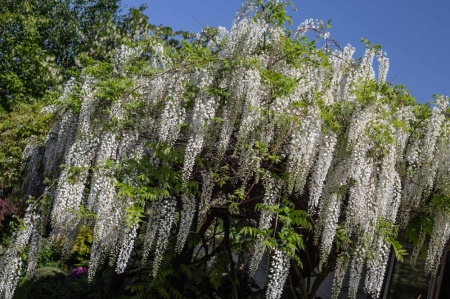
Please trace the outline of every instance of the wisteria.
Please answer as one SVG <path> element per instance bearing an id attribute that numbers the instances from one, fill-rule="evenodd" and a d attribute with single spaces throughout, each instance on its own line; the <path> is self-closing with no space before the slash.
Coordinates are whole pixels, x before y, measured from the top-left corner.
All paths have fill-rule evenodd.
<path id="1" fill-rule="evenodd" d="M 288 257 L 280 250 L 276 250 L 272 255 L 271 264 L 269 272 L 269 281 L 266 294 L 266 298 L 275 299 L 281 297 L 283 291 L 283 287 L 289 272 L 289 268 L 290 262 Z"/>
<path id="2" fill-rule="evenodd" d="M 253 236 L 251 250 L 242 263 L 253 277 L 265 253 L 270 257 L 266 298 L 280 298 L 293 260 L 302 249 L 285 250 L 294 246 L 284 235 L 295 217 L 288 210 L 306 210 L 312 224 L 321 268 L 334 258 L 335 280 L 332 296 L 338 297 L 345 274 L 349 271 L 351 295 L 353 299 L 366 268 L 365 291 L 379 298 L 390 251 L 390 238 L 397 238 L 397 228 L 406 228 L 413 218 L 434 217 L 432 236 L 421 233 L 413 256 L 418 256 L 423 243 L 428 243 L 426 270 L 433 276 L 450 233 L 450 150 L 450 125 L 446 117 L 448 97 L 438 96 L 432 109 L 411 103 L 408 95 L 388 83 L 389 60 L 380 48 L 368 46 L 360 61 L 353 57 L 355 50 L 352 46 L 332 48 L 327 42 L 323 48 L 302 44 L 308 33 L 327 39 L 331 38 L 322 21 L 307 20 L 289 37 L 280 23 L 267 21 L 256 12 L 258 6 L 249 0 L 241 10 L 229 31 L 222 27 L 205 43 L 203 34 L 176 49 L 159 37 L 150 35 L 138 43 L 118 48 L 107 74 L 91 67 L 86 69 L 81 76 L 68 82 L 55 110 L 56 119 L 43 146 L 43 172 L 52 182 L 45 191 L 51 202 L 50 212 L 39 213 L 40 202 L 31 203 L 25 215 L 23 228 L 14 234 L 9 248 L 0 263 L 0 296 L 11 299 L 22 269 L 21 252 L 29 248 L 27 276 L 32 275 L 42 243 L 43 219 L 51 219 L 51 242 L 60 242 L 68 255 L 81 226 L 87 226 L 94 232 L 88 276 L 91 281 L 102 263 L 109 260 L 119 274 L 125 272 L 137 239 L 143 241 L 138 253 L 143 264 L 152 263 L 152 276 L 157 276 L 168 250 L 182 255 L 191 234 L 218 234 L 213 226 L 222 225 L 223 235 L 204 238 L 191 248 L 200 255 L 205 252 L 216 253 L 231 245 L 223 239 L 231 233 L 226 225 L 233 217 L 267 234 Z M 308 233 L 306 228 L 295 225 L 297 236 L 303 237 Z M 234 252 L 230 248 L 227 269 L 232 269 Z M 374 59 L 378 62 L 378 70 L 374 69 Z M 255 209 L 257 203 L 263 204 L 263 208 Z"/>
<path id="3" fill-rule="evenodd" d="M 183 207 L 180 223 L 180 226 L 177 238 L 176 252 L 180 253 L 184 247 L 187 238 L 191 228 L 196 211 L 196 201 L 192 196 L 188 196 L 184 195 L 182 199 Z"/>
<path id="4" fill-rule="evenodd" d="M 440 258 L 445 245 L 450 236 L 450 225 L 448 212 L 443 211 L 439 211 L 436 216 L 435 221 L 433 232 L 430 240 L 426 262 L 426 271 L 431 274 L 433 274 L 437 271 L 439 264 Z"/>
<path id="5" fill-rule="evenodd" d="M 348 257 L 345 255 L 341 255 L 337 260 L 334 275 L 334 280 L 332 288 L 332 298 L 338 298 L 339 294 L 340 294 L 344 279 L 347 272 L 348 264 Z"/>
<path id="6" fill-rule="evenodd" d="M 153 276 L 156 276 L 160 266 L 165 251 L 168 244 L 171 228 L 173 224 L 174 217 L 175 211 L 174 202 L 170 198 L 163 201 L 162 204 L 161 211 L 160 209 L 161 214 L 158 225 L 157 223 L 159 229 L 157 237 L 157 242 L 155 246 L 156 247 L 155 252 L 155 258 L 153 264 Z"/>
<path id="7" fill-rule="evenodd" d="M 276 203 L 279 190 L 277 185 L 274 179 L 267 175 L 263 177 L 264 181 L 265 193 L 263 200 L 263 203 L 268 206 L 273 205 Z M 260 235 L 259 239 L 255 246 L 253 255 L 250 263 L 249 270 L 249 275 L 252 276 L 255 274 L 262 259 L 265 253 L 264 247 L 262 243 L 264 241 Z M 263 210 L 260 217 L 259 224 L 259 229 L 262 230 L 270 228 L 274 215 L 271 211 L 267 210 Z"/>
<path id="8" fill-rule="evenodd" d="M 31 238 L 30 253 L 31 257 L 29 267 L 27 271 L 28 275 L 32 276 L 34 272 L 33 266 L 36 265 L 36 259 L 38 258 L 40 246 L 40 239 L 43 232 L 38 230 L 42 229 L 41 221 L 41 217 L 33 206 L 29 206 L 26 212 L 23 223 L 24 227 L 14 233 L 11 240 L 11 244 L 0 261 L 0 296 L 4 298 L 12 298 L 20 278 L 23 264 L 21 253 L 24 252 Z"/>
<path id="9" fill-rule="evenodd" d="M 117 258 L 117 267 L 116 272 L 119 273 L 123 273 L 125 270 L 133 248 L 134 248 L 134 241 L 137 235 L 138 224 L 137 226 L 136 224 L 131 227 L 126 227 L 123 233 L 123 235 L 120 246 L 120 250 L 119 254 Z"/>

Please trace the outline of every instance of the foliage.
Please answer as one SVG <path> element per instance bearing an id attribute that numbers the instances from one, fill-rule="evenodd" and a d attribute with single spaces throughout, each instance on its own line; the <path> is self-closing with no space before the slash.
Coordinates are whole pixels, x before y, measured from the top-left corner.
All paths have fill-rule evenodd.
<path id="1" fill-rule="evenodd" d="M 5 238 L 9 235 L 7 232 L 9 226 L 14 225 L 14 218 L 20 216 L 25 204 L 23 198 L 30 196 L 39 196 L 42 190 L 35 185 L 37 177 L 33 180 L 24 182 L 23 177 L 24 173 L 28 172 L 27 166 L 30 162 L 33 154 L 37 154 L 39 147 L 44 144 L 45 138 L 54 117 L 50 114 L 43 111 L 44 106 L 43 102 L 51 103 L 53 94 L 49 94 L 45 101 L 37 101 L 29 105 L 23 103 L 16 105 L 10 113 L 0 112 L 0 198 L 4 205 L 0 212 L 0 231 Z M 33 171 L 37 173 L 43 169 L 39 167 Z"/>
<path id="2" fill-rule="evenodd" d="M 10 188 L 19 182 L 26 162 L 21 159 L 24 154 L 24 150 L 27 145 L 30 148 L 44 143 L 45 136 L 49 129 L 52 119 L 52 115 L 41 111 L 44 106 L 42 102 L 36 102 L 31 105 L 21 104 L 16 106 L 14 110 L 10 113 L 0 113 L 0 133 L 1 137 L 0 150 L 0 186 L 3 188 Z"/>
<path id="3" fill-rule="evenodd" d="M 81 298 L 86 298 L 89 294 L 89 287 L 86 279 L 81 278 L 77 280 L 72 279 L 63 271 L 58 268 L 50 267 L 44 267 L 36 270 L 33 278 L 21 285 L 15 298 L 19 299 L 32 298 L 51 298 L 55 299 L 64 298 L 70 299 Z"/>
<path id="4" fill-rule="evenodd" d="M 29 1 L 0 1 L 0 41 L 0 63 L 2 70 L 0 77 L 0 109 L 10 110 L 17 102 L 30 102 L 32 99 L 41 98 L 46 91 L 55 87 L 57 81 L 58 71 L 57 66 L 53 63 L 52 58 L 46 51 L 39 46 L 40 33 L 39 32 L 39 24 L 45 21 L 39 15 L 33 14 L 34 10 Z"/>
<path id="5" fill-rule="evenodd" d="M 75 259 L 76 263 L 74 265 L 79 267 L 87 265 L 89 260 L 90 250 L 90 246 L 92 243 L 92 230 L 87 227 L 82 227 L 76 239 L 71 253 L 72 255 L 71 259 Z"/>
<path id="6" fill-rule="evenodd" d="M 144 6 L 137 9 L 131 8 L 128 14 L 121 15 L 120 0 L 49 0 L 45 1 L 31 0 L 23 0 L 17 1 L 1 0 L 0 5 L 0 63 L 2 70 L 0 77 L 0 108 L 9 111 L 18 103 L 29 103 L 34 100 L 42 98 L 46 92 L 59 90 L 61 83 L 66 81 L 70 75 L 76 74 L 82 65 L 82 56 L 86 55 L 97 60 L 108 60 L 113 49 L 121 44 L 141 38 L 150 28 L 147 22 L 147 17 L 143 15 Z"/>

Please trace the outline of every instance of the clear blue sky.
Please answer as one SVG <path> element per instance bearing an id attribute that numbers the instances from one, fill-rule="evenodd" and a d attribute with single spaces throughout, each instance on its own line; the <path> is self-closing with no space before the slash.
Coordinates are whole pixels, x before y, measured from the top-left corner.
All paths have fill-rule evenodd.
<path id="1" fill-rule="evenodd" d="M 361 37 L 367 38 L 374 44 L 381 44 L 390 59 L 390 68 L 387 80 L 397 84 L 404 84 L 412 95 L 420 102 L 427 102 L 432 99 L 432 94 L 441 94 L 450 96 L 450 0 L 379 0 L 375 1 L 365 0 L 294 0 L 298 10 L 292 12 L 294 27 L 308 18 L 321 19 L 325 21 L 332 19 L 331 35 L 344 47 L 348 42 L 358 49 L 357 55 L 362 55 L 365 46 L 360 42 Z M 142 4 L 148 4 L 146 12 L 152 24 L 163 24 L 177 30 L 200 31 L 203 26 L 223 26 L 229 28 L 236 12 L 243 1 L 239 0 L 121 0 L 125 7 L 138 6 Z"/>

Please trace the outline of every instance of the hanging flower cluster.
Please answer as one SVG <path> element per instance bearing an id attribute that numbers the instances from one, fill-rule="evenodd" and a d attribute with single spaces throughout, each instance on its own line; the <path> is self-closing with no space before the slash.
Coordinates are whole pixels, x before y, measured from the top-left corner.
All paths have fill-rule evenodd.
<path id="1" fill-rule="evenodd" d="M 263 179 L 264 179 L 265 194 L 263 199 L 263 203 L 270 206 L 275 204 L 277 200 L 277 196 L 279 191 L 274 179 L 268 175 L 265 175 Z M 252 277 L 256 272 L 260 263 L 263 258 L 265 252 L 264 247 L 262 243 L 263 240 L 261 236 L 258 236 L 258 242 L 255 246 L 253 255 L 250 263 L 249 270 L 249 276 Z M 268 210 L 263 210 L 260 217 L 259 224 L 259 229 L 262 230 L 270 228 L 271 226 L 274 215 L 274 213 Z"/>
<path id="2" fill-rule="evenodd" d="M 144 238 L 142 259 L 153 263 L 153 275 L 157 274 L 166 252 L 172 245 L 178 254 L 182 252 L 190 233 L 203 227 L 213 208 L 226 207 L 229 202 L 241 207 L 258 191 L 265 206 L 275 206 L 282 197 L 307 210 L 315 222 L 315 233 L 323 266 L 333 251 L 344 253 L 337 260 L 334 293 L 337 298 L 348 267 L 350 272 L 350 296 L 355 296 L 364 268 L 368 270 L 364 288 L 375 297 L 379 297 L 389 253 L 391 235 L 381 228 L 407 224 L 421 213 L 435 213 L 435 222 L 427 256 L 427 270 L 431 273 L 436 269 L 444 245 L 450 233 L 450 215 L 444 211 L 433 212 L 433 198 L 450 198 L 450 127 L 445 115 L 449 98 L 439 97 L 432 111 L 409 102 L 406 94 L 386 83 L 389 61 L 379 49 L 368 47 L 361 61 L 353 58 L 355 49 L 349 45 L 340 50 L 321 49 L 301 44 L 302 37 L 307 30 L 323 30 L 323 23 L 309 20 L 300 26 L 293 38 L 287 38 L 282 26 L 257 16 L 254 5 L 245 5 L 229 32 L 223 28 L 204 45 L 201 40 L 188 42 L 178 50 L 156 37 L 150 37 L 135 45 L 120 47 L 107 74 L 88 68 L 80 78 L 69 81 L 61 98 L 60 117 L 49 133 L 45 145 L 44 174 L 57 180 L 52 196 L 51 214 L 39 216 L 36 208 L 28 208 L 23 229 L 15 234 L 10 247 L 0 263 L 0 296 L 11 298 L 18 281 L 22 263 L 20 255 L 30 241 L 29 267 L 27 274 L 31 275 L 41 245 L 42 219 L 50 216 L 52 229 L 51 240 L 64 243 L 65 252 L 69 253 L 80 227 L 90 225 L 94 231 L 88 279 L 93 278 L 100 264 L 108 258 L 119 273 L 125 272 L 136 238 Z M 290 265 L 290 255 L 278 248 L 273 248 L 270 265 L 267 298 L 280 298 Z M 274 229 L 274 236 L 283 229 L 274 212 L 263 208 L 258 217 L 260 230 Z M 249 271 L 254 274 L 264 254 L 263 239 L 258 236 Z M 372 67 L 375 57 L 378 61 L 378 72 Z M 87 211 L 96 217 L 79 217 Z"/>
<path id="3" fill-rule="evenodd" d="M 275 299 L 281 297 L 283 290 L 284 284 L 288 275 L 289 271 L 290 261 L 286 254 L 279 250 L 275 250 L 272 257 L 269 275 L 269 281 L 266 294 L 266 298 Z"/>
<path id="4" fill-rule="evenodd" d="M 12 298 L 20 278 L 23 264 L 22 259 L 22 253 L 26 250 L 28 244 L 29 257 L 27 273 L 30 277 L 33 275 L 35 266 L 38 258 L 42 243 L 41 231 L 42 231 L 44 221 L 41 216 L 34 207 L 30 205 L 23 220 L 23 227 L 16 231 L 13 235 L 11 239 L 10 245 L 0 261 L 0 296 L 3 298 Z"/>

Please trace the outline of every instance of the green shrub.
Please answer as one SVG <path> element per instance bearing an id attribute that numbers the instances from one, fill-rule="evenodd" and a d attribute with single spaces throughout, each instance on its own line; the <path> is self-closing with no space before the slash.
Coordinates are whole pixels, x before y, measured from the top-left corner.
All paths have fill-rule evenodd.
<path id="1" fill-rule="evenodd" d="M 67 273 L 58 268 L 52 267 L 45 267 L 36 270 L 34 276 L 26 285 L 28 292 L 27 298 L 32 299 L 64 299 L 87 298 L 89 294 L 89 285 L 86 278 L 82 277 L 75 280 L 69 277 Z"/>

